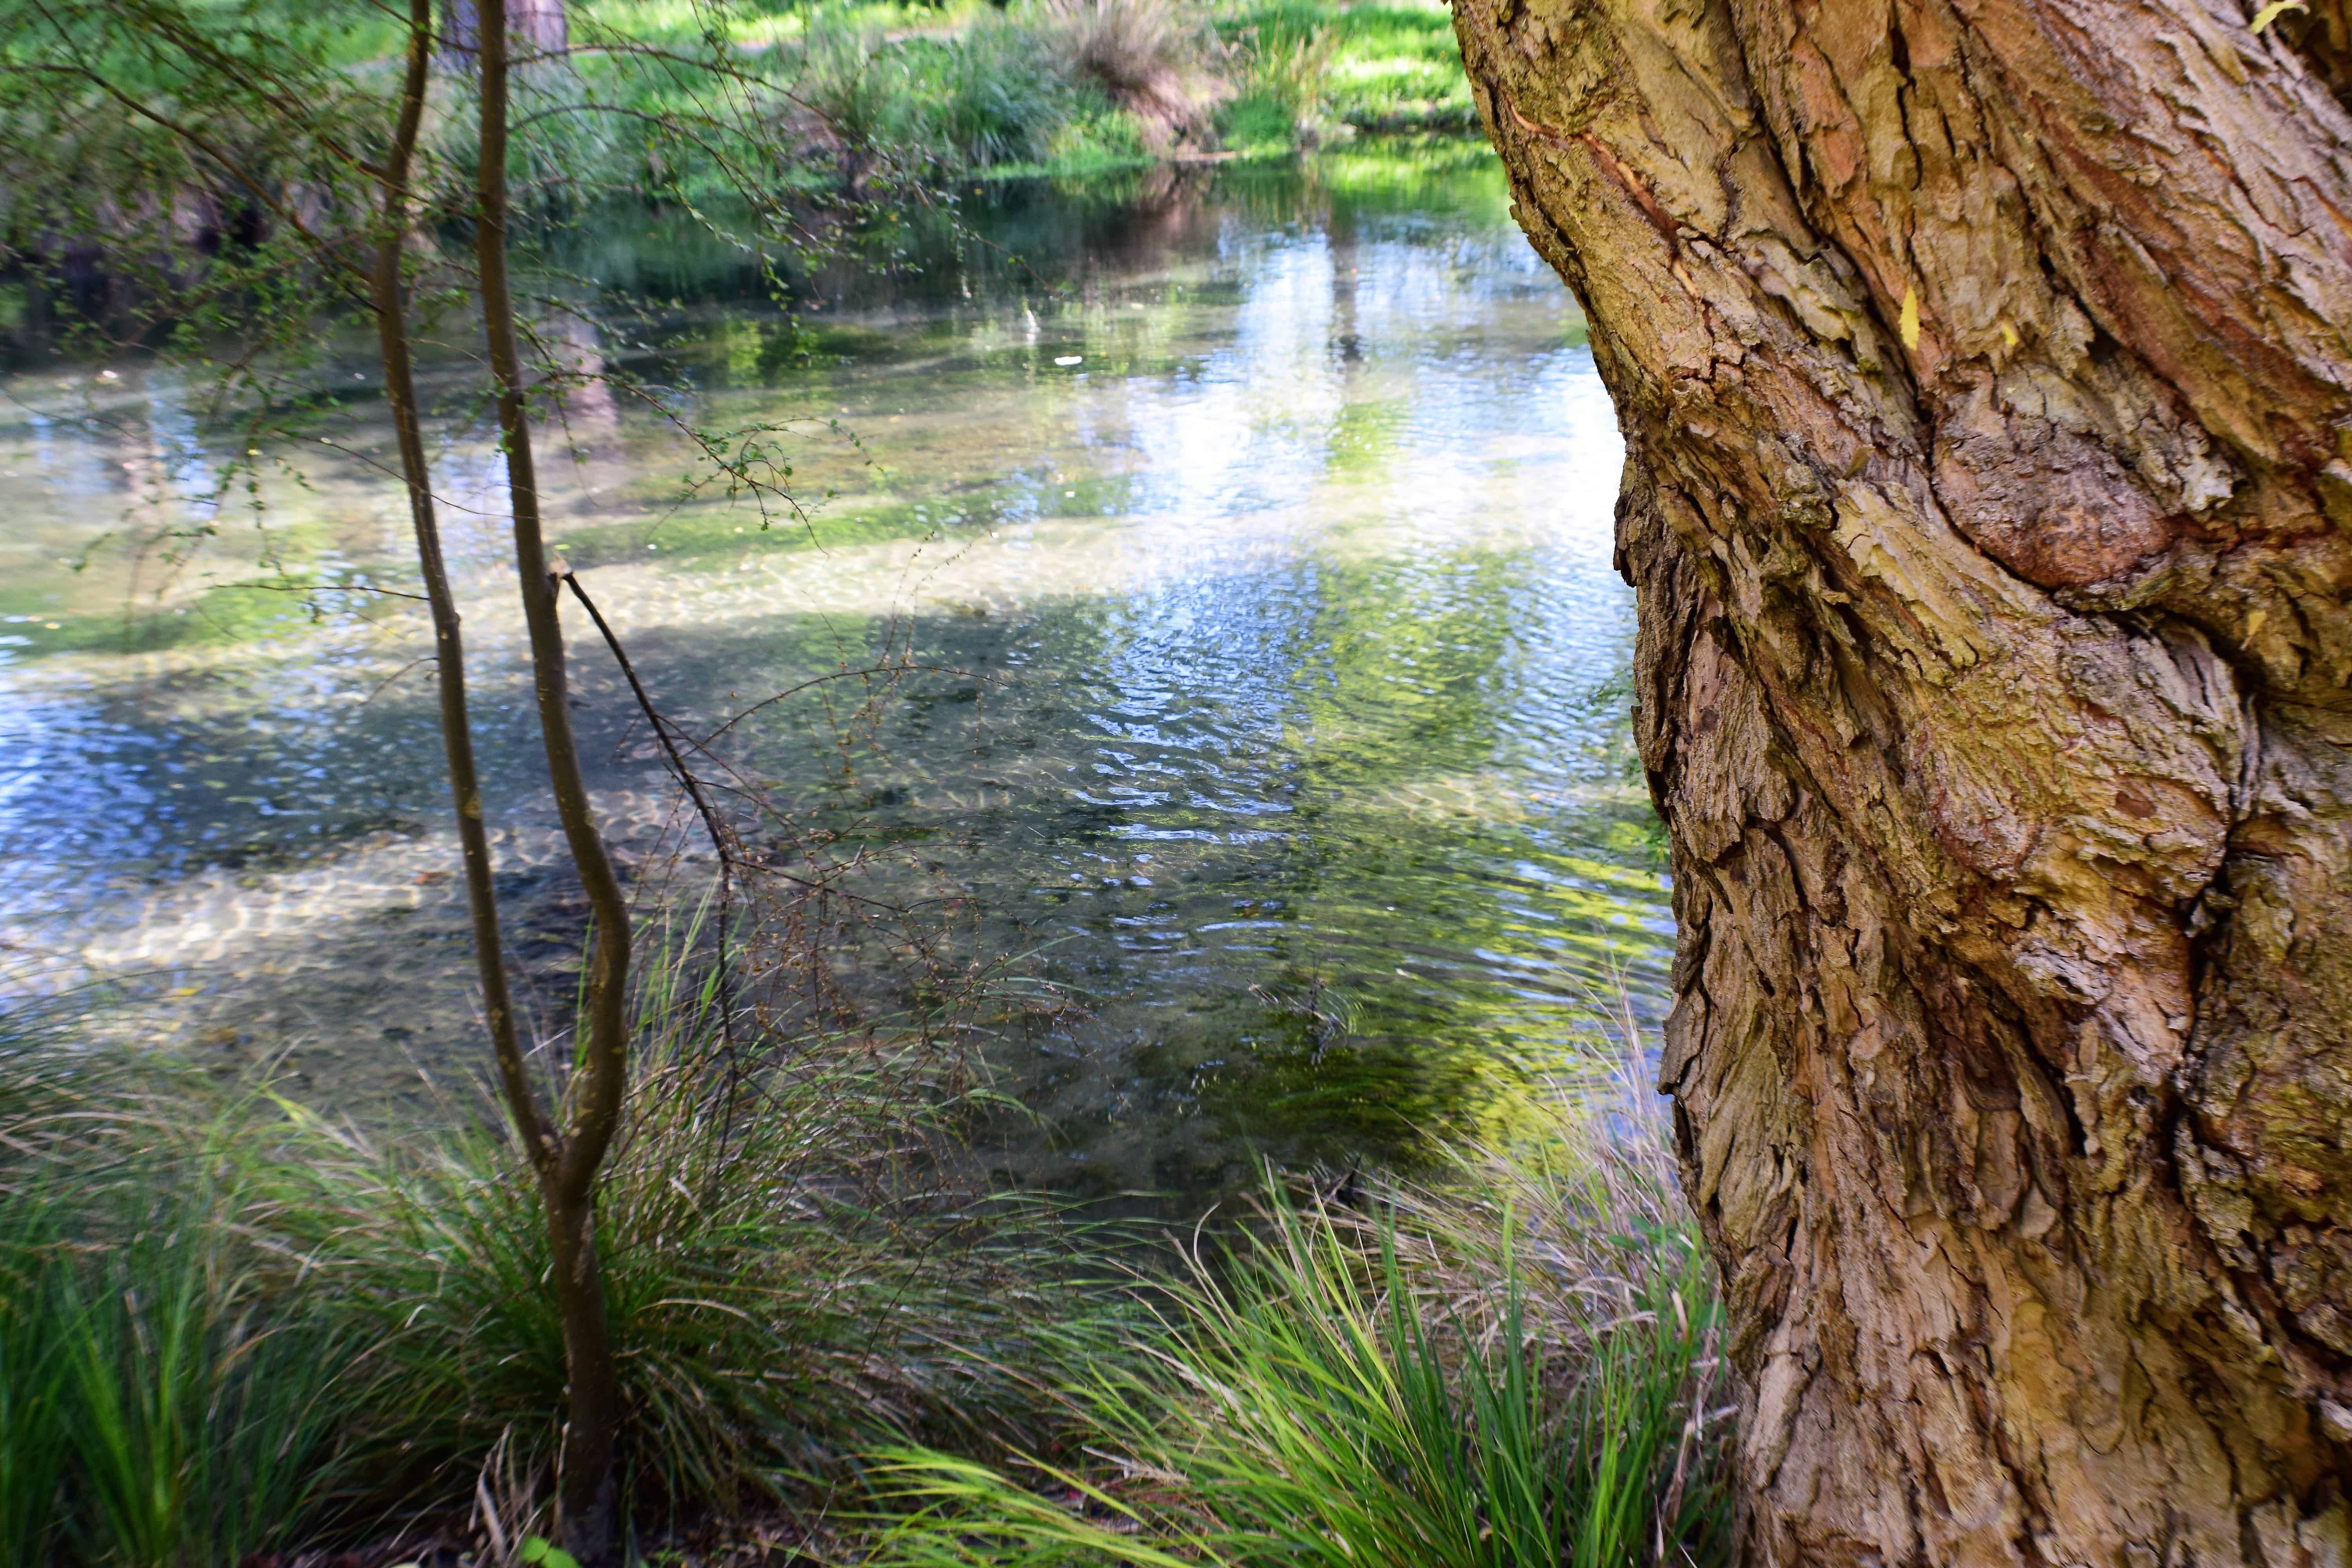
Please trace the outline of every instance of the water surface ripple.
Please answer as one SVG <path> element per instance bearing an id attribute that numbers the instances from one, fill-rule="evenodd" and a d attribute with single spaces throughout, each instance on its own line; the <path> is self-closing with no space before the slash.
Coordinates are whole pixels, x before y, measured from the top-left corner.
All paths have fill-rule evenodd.
<path id="1" fill-rule="evenodd" d="M 799 326 L 644 234 L 589 233 L 572 260 L 681 300 L 650 349 L 624 350 L 618 327 L 580 324 L 576 341 L 690 385 L 697 418 L 794 420 L 796 484 L 826 500 L 811 527 L 775 527 L 714 496 L 678 500 L 683 456 L 651 414 L 591 402 L 571 411 L 572 462 L 551 461 L 556 533 L 668 706 L 696 723 L 888 644 L 935 668 L 886 710 L 861 787 L 896 832 L 940 844 L 940 862 L 1078 1008 L 1000 1053 L 1047 1134 L 1013 1162 L 1030 1178 L 1184 1185 L 1230 1176 L 1245 1149 L 1391 1148 L 1468 1115 L 1513 1064 L 1543 1066 L 1588 1031 L 1591 992 L 1624 984 L 1648 1007 L 1672 942 L 1666 892 L 1624 719 L 1633 606 L 1610 562 L 1620 443 L 1571 300 L 1511 226 L 1489 164 L 1357 153 L 1102 191 L 1017 187 L 974 197 L 968 216 L 1006 250 L 942 248 L 920 276 L 836 290 Z M 372 466 L 389 453 L 356 344 L 345 420 L 300 459 L 306 488 L 266 471 L 260 520 L 192 500 L 238 437 L 197 431 L 185 388 L 157 370 L 19 374 L 0 434 L 9 571 L 0 595 L 0 852 L 10 868 L 5 932 L 24 986 L 103 976 L 128 988 L 116 1025 L 239 1062 L 278 1052 L 313 1093 L 357 1103 L 474 1069 L 475 1033 L 420 616 L 378 587 L 413 591 L 400 500 Z M 578 900 L 560 868 L 533 761 L 494 463 L 452 353 L 437 437 L 478 669 L 475 697 L 519 955 L 559 984 L 578 942 Z M 581 710 L 601 807 L 648 842 L 677 808 L 621 691 L 580 643 Z M 740 738 L 786 788 L 818 788 L 809 722 L 781 710 Z M 276 563 L 314 587 L 308 597 L 265 586 Z"/>

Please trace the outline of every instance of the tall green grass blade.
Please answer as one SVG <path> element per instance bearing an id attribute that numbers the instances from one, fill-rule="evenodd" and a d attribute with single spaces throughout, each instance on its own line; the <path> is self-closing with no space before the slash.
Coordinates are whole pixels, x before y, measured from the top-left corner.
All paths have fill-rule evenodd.
<path id="1" fill-rule="evenodd" d="M 65 1236 L 66 1204 L 52 1184 L 22 1173 L 0 1196 L 0 1561 L 32 1564 L 45 1560 L 61 1522 L 60 1484 L 71 1422 L 67 1400 L 57 1256 Z"/>
<path id="2" fill-rule="evenodd" d="M 1507 1154 L 1465 1155 L 1458 1181 L 1440 1190 L 1391 1187 L 1370 1218 L 1267 1188 L 1263 1231 L 1239 1253 L 1162 1289 L 1160 1324 L 1072 1390 L 1087 1416 L 1083 1447 L 1110 1466 L 1089 1476 L 1043 1464 L 1013 1474 L 902 1447 L 879 1458 L 877 1495 L 910 1512 L 890 1521 L 875 1563 L 1188 1562 L 1339 1568 L 1612 1568 L 1664 1563 L 1728 1563 L 1722 1429 L 1708 1436 L 1719 1334 L 1705 1256 L 1655 1146 L 1598 1142 L 1592 1125 L 1560 1113 L 1545 1129 L 1553 1135 Z M 1040 1497 L 1031 1474 L 1064 1495 Z"/>
<path id="3" fill-rule="evenodd" d="M 270 1314 L 257 1291 L 247 1242 L 229 1222 L 236 1194 L 168 1168 L 132 1168 L 96 1217 L 107 1244 L 83 1247 L 72 1265 L 53 1271 L 57 1305 L 47 1328 L 62 1364 L 78 1540 L 82 1557 L 144 1568 L 224 1568 L 281 1541 L 306 1521 L 336 1477 L 337 1382 L 342 1359 L 334 1329 L 299 1301 Z"/>

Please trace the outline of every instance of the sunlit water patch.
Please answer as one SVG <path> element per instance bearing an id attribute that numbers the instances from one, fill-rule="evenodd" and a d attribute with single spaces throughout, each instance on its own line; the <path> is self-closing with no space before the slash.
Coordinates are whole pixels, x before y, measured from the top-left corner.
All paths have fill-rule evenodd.
<path id="1" fill-rule="evenodd" d="M 941 248 L 919 276 L 842 288 L 793 325 L 725 274 L 619 223 L 575 239 L 573 260 L 685 299 L 644 350 L 583 342 L 691 384 L 697 419 L 792 424 L 801 493 L 835 492 L 805 528 L 677 489 L 685 459 L 656 417 L 625 404 L 575 406 L 552 504 L 558 536 L 668 708 L 701 724 L 888 643 L 930 671 L 883 709 L 865 795 L 878 820 L 940 846 L 939 866 L 1072 1008 L 997 1047 L 1004 1079 L 1041 1117 L 1004 1157 L 1024 1180 L 1192 1187 L 1231 1179 L 1253 1146 L 1324 1156 L 1388 1149 L 1476 1115 L 1508 1074 L 1558 1060 L 1587 1030 L 1594 994 L 1656 994 L 1672 934 L 1664 879 L 1625 727 L 1632 604 L 1610 561 L 1620 446 L 1570 300 L 1510 226 L 1492 167 L 1455 154 L 1436 169 L 1360 154 L 1087 193 L 1024 186 L 973 199 L 969 220 L 1003 247 Z M 404 529 L 358 355 L 351 418 L 299 459 L 308 488 L 267 478 L 264 523 L 185 499 L 222 461 L 162 373 L 20 374 L 0 448 L 9 570 L 0 586 L 0 848 L 12 870 L 5 933 L 26 986 L 110 978 L 131 994 L 114 1025 L 238 1061 L 276 1054 L 313 1094 L 362 1104 L 475 1070 L 479 1055 L 419 616 Z M 560 994 L 581 921 L 538 785 L 494 469 L 477 415 L 456 404 L 439 429 L 452 548 L 466 588 L 482 741 L 518 954 Z M 580 709 L 601 805 L 636 841 L 677 822 L 677 806 L 622 691 L 582 642 Z M 803 727 L 743 730 L 772 777 L 814 783 Z M 289 604 L 264 558 L 336 588 Z M 184 564 L 157 534 L 217 529 Z"/>

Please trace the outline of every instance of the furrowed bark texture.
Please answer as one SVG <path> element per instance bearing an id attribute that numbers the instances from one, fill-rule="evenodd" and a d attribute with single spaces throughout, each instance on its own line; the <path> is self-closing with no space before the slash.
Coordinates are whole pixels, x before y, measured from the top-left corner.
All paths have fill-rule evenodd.
<path id="1" fill-rule="evenodd" d="M 1689 1185 L 1723 1268 L 1744 1392 L 1744 1540 L 1757 1563 L 2306 1565 L 2352 1560 L 2352 147 L 2341 0 L 2256 34 L 2229 0 L 1455 0 L 1464 52 L 1529 237 L 1579 294 L 1628 441 L 1619 561 L 1640 596 L 1636 733 L 1674 847 L 1681 943 L 1664 1057 Z"/>

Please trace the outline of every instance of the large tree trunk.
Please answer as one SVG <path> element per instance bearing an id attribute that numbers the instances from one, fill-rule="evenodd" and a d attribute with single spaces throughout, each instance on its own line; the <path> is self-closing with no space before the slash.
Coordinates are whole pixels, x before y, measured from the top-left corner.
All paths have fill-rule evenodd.
<path id="1" fill-rule="evenodd" d="M 2231 0 L 1456 0 L 1464 51 L 1529 236 L 1580 297 L 1628 442 L 1619 558 L 1640 596 L 1637 736 L 1674 847 L 1681 944 L 1664 1056 L 1689 1186 L 1722 1264 L 1745 1394 L 1744 1538 L 1758 1563 L 2298 1565 L 2352 1558 L 2352 150 L 2342 0 L 2256 33 Z"/>

